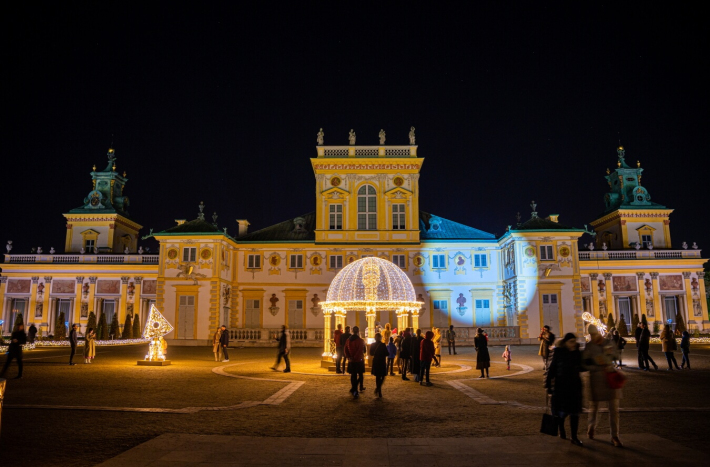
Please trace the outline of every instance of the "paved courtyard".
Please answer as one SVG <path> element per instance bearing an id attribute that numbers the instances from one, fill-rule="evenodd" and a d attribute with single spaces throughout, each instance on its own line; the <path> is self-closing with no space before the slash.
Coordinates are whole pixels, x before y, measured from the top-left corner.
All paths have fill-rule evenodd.
<path id="1" fill-rule="evenodd" d="M 432 460 L 428 465 L 483 465 L 520 463 L 534 465 L 543 446 L 558 463 L 596 463 L 608 454 L 620 465 L 664 459 L 664 463 L 687 462 L 710 453 L 710 435 L 706 430 L 710 406 L 705 393 L 710 381 L 710 346 L 693 347 L 693 371 L 644 373 L 630 368 L 622 406 L 621 431 L 626 450 L 610 449 L 607 418 L 603 415 L 597 441 L 586 441 L 581 455 L 570 444 L 538 433 L 544 400 L 541 365 L 534 346 L 513 347 L 513 368 L 508 372 L 500 357 L 502 347 L 492 347 L 493 366 L 490 380 L 478 380 L 473 348 L 461 348 L 457 356 L 444 355 L 444 366 L 432 372 L 433 387 L 423 387 L 395 376 L 386 380 L 381 401 L 373 397 L 374 378 L 366 376 L 366 390 L 357 401 L 348 394 L 349 378 L 319 368 L 319 349 L 293 349 L 291 374 L 268 370 L 274 362 L 275 349 L 231 349 L 229 363 L 215 362 L 210 347 L 170 347 L 169 352 L 173 365 L 166 367 L 137 367 L 135 361 L 145 355 L 145 346 L 99 347 L 96 363 L 67 366 L 67 349 L 41 349 L 25 353 L 25 378 L 8 382 L 0 439 L 0 458 L 9 465 L 140 465 L 199 465 L 203 463 L 327 465 L 348 465 L 342 455 L 360 453 L 360 461 L 376 465 L 398 465 L 398 451 L 405 459 L 411 452 Z M 665 360 L 657 347 L 651 353 L 662 370 Z M 626 352 L 627 363 L 634 365 L 633 352 Z M 11 378 L 17 373 L 14 364 L 6 377 Z"/>

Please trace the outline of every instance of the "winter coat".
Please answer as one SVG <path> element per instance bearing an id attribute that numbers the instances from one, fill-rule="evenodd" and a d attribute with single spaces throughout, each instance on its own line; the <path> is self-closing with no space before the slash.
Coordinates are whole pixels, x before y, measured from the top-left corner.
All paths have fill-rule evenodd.
<path id="1" fill-rule="evenodd" d="M 222 346 L 228 346 L 229 342 L 229 333 L 227 329 L 223 330 L 220 337 L 220 341 L 219 341 Z"/>
<path id="2" fill-rule="evenodd" d="M 371 369 L 371 374 L 375 376 L 387 376 L 387 365 L 386 360 L 389 353 L 386 345 L 381 342 L 376 342 L 371 345 L 369 350 L 369 354 L 372 358 Z"/>
<path id="3" fill-rule="evenodd" d="M 592 342 L 587 343 L 582 356 L 583 365 L 589 372 L 589 397 L 591 401 L 606 401 L 622 398 L 621 389 L 612 389 L 609 385 L 606 378 L 606 371 L 612 369 L 612 349 L 608 349 L 603 342 L 599 344 Z"/>
<path id="4" fill-rule="evenodd" d="M 636 348 L 637 347 L 638 349 L 641 338 L 641 335 L 643 330 L 641 327 L 637 327 L 635 331 Z"/>
<path id="5" fill-rule="evenodd" d="M 76 330 L 72 328 L 71 332 L 70 330 L 69 338 L 70 346 L 72 347 L 76 347 L 78 343 L 78 339 Z"/>
<path id="6" fill-rule="evenodd" d="M 22 347 L 27 341 L 27 336 L 24 330 L 18 330 L 13 332 L 10 339 L 10 343 L 8 347 L 8 352 L 12 354 L 14 353 L 18 353 L 22 352 Z"/>
<path id="7" fill-rule="evenodd" d="M 665 330 L 661 333 L 660 337 L 662 344 L 662 352 L 672 352 L 677 350 L 677 343 L 674 335 L 672 331 L 669 332 Z"/>
<path id="8" fill-rule="evenodd" d="M 438 355 L 437 356 L 441 354 L 441 344 L 442 336 L 440 330 L 441 329 L 436 328 L 435 334 L 433 340 L 434 345 L 435 349 L 435 355 Z"/>
<path id="9" fill-rule="evenodd" d="M 347 341 L 352 335 L 350 332 L 343 332 L 340 337 L 339 342 L 340 347 L 344 347 L 345 346 Z"/>
<path id="10" fill-rule="evenodd" d="M 432 339 L 434 335 L 431 331 L 427 331 L 425 339 L 421 341 L 420 346 L 420 362 L 425 363 L 430 363 L 432 362 L 435 350 L 435 347 Z"/>
<path id="11" fill-rule="evenodd" d="M 388 357 L 389 358 L 394 359 L 396 356 L 397 349 L 394 343 L 389 343 L 388 345 L 387 343 Z"/>
<path id="12" fill-rule="evenodd" d="M 215 333 L 213 337 L 213 352 L 215 353 L 219 352 L 221 347 L 220 344 L 222 332 L 220 327 Z"/>
<path id="13" fill-rule="evenodd" d="M 85 336 L 84 353 L 84 358 L 87 359 L 91 358 L 95 358 L 95 340 L 96 336 L 93 332 Z"/>
<path id="14" fill-rule="evenodd" d="M 407 359 L 411 358 L 412 342 L 412 336 L 407 332 L 405 332 L 405 335 L 401 342 L 400 347 L 401 347 L 400 354 L 400 358 Z"/>
<path id="15" fill-rule="evenodd" d="M 420 353 L 420 345 L 422 338 L 415 335 L 412 337 L 411 360 L 412 367 L 411 369 L 413 374 L 418 374 L 420 370 L 420 361 L 419 357 Z"/>
<path id="16" fill-rule="evenodd" d="M 278 348 L 279 352 L 283 352 L 286 353 L 290 351 L 291 345 L 290 333 L 286 330 L 283 330 L 279 338 L 278 343 Z"/>
<path id="17" fill-rule="evenodd" d="M 507 349 L 503 352 L 502 356 L 503 360 L 507 362 L 510 362 L 512 358 L 512 352 L 508 349 Z"/>
<path id="18" fill-rule="evenodd" d="M 572 414 L 580 414 L 582 411 L 582 399 L 583 395 L 580 374 L 582 367 L 581 363 L 582 355 L 579 350 L 571 351 L 565 346 L 556 347 L 552 355 L 552 360 L 547 374 L 545 386 L 552 393 L 551 403 L 551 407 L 553 415 L 559 416 L 563 414 L 567 415 Z"/>
<path id="19" fill-rule="evenodd" d="M 680 346 L 681 350 L 685 353 L 689 353 L 690 349 L 690 337 L 688 333 L 684 331 Z"/>
<path id="20" fill-rule="evenodd" d="M 446 337 L 447 335 L 447 342 L 449 342 L 454 343 L 455 341 L 456 336 L 456 332 L 452 329 L 448 329 L 447 332 Z"/>
<path id="21" fill-rule="evenodd" d="M 651 335 L 649 330 L 647 329 L 649 328 L 643 328 L 642 331 L 640 335 L 640 339 L 638 341 L 638 345 L 639 349 L 644 350 L 648 350 L 650 345 L 650 339 Z"/>
<path id="22" fill-rule="evenodd" d="M 555 340 L 555 335 L 549 331 L 546 338 L 544 335 L 538 338 L 540 341 L 540 345 L 538 355 L 544 358 L 549 358 L 550 354 L 550 348 Z"/>
<path id="23" fill-rule="evenodd" d="M 382 342 L 387 344 L 388 346 L 389 340 L 390 336 L 391 338 L 392 333 L 391 329 L 390 329 L 387 327 L 384 328 L 382 335 L 383 335 L 383 339 Z"/>
<path id="24" fill-rule="evenodd" d="M 482 334 L 478 333 L 474 338 L 474 345 L 477 352 L 476 362 L 476 369 L 484 369 L 490 367 L 490 356 L 487 345 L 488 343 L 486 337 Z"/>
<path id="25" fill-rule="evenodd" d="M 356 335 L 352 335 L 347 341 L 344 346 L 345 356 L 352 362 L 364 362 L 364 351 L 365 343 L 363 339 Z"/>
<path id="26" fill-rule="evenodd" d="M 333 340 L 336 346 L 336 348 L 338 347 L 342 348 L 342 346 L 340 342 L 340 339 L 344 331 L 336 329 L 333 334 Z"/>

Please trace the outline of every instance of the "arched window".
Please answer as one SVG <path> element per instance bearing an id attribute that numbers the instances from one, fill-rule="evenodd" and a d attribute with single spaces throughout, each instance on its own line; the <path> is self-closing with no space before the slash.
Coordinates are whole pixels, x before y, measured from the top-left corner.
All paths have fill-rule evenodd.
<path id="1" fill-rule="evenodd" d="M 370 185 L 363 185 L 358 191 L 358 230 L 377 230 L 376 199 L 376 191 L 374 187 Z"/>

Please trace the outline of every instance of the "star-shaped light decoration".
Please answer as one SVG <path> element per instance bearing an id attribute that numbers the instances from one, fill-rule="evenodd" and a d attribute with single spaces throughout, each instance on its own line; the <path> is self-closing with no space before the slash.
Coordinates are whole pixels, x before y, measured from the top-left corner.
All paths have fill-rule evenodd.
<path id="1" fill-rule="evenodd" d="M 163 337 L 173 331 L 173 327 L 159 311 L 155 305 L 151 305 L 150 313 L 142 337 L 150 339 L 149 351 L 144 360 L 152 362 L 167 362 L 166 355 L 167 344 L 164 340 Z"/>

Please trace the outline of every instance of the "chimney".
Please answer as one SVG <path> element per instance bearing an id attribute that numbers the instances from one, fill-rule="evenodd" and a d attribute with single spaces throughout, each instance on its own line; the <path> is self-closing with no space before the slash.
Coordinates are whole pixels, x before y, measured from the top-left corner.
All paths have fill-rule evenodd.
<path id="1" fill-rule="evenodd" d="M 550 214 L 549 216 L 548 214 L 547 220 L 557 223 L 558 223 L 558 220 L 559 214 Z"/>
<path id="2" fill-rule="evenodd" d="M 246 219 L 237 219 L 238 227 L 238 237 L 240 237 L 247 234 L 249 223 Z"/>

